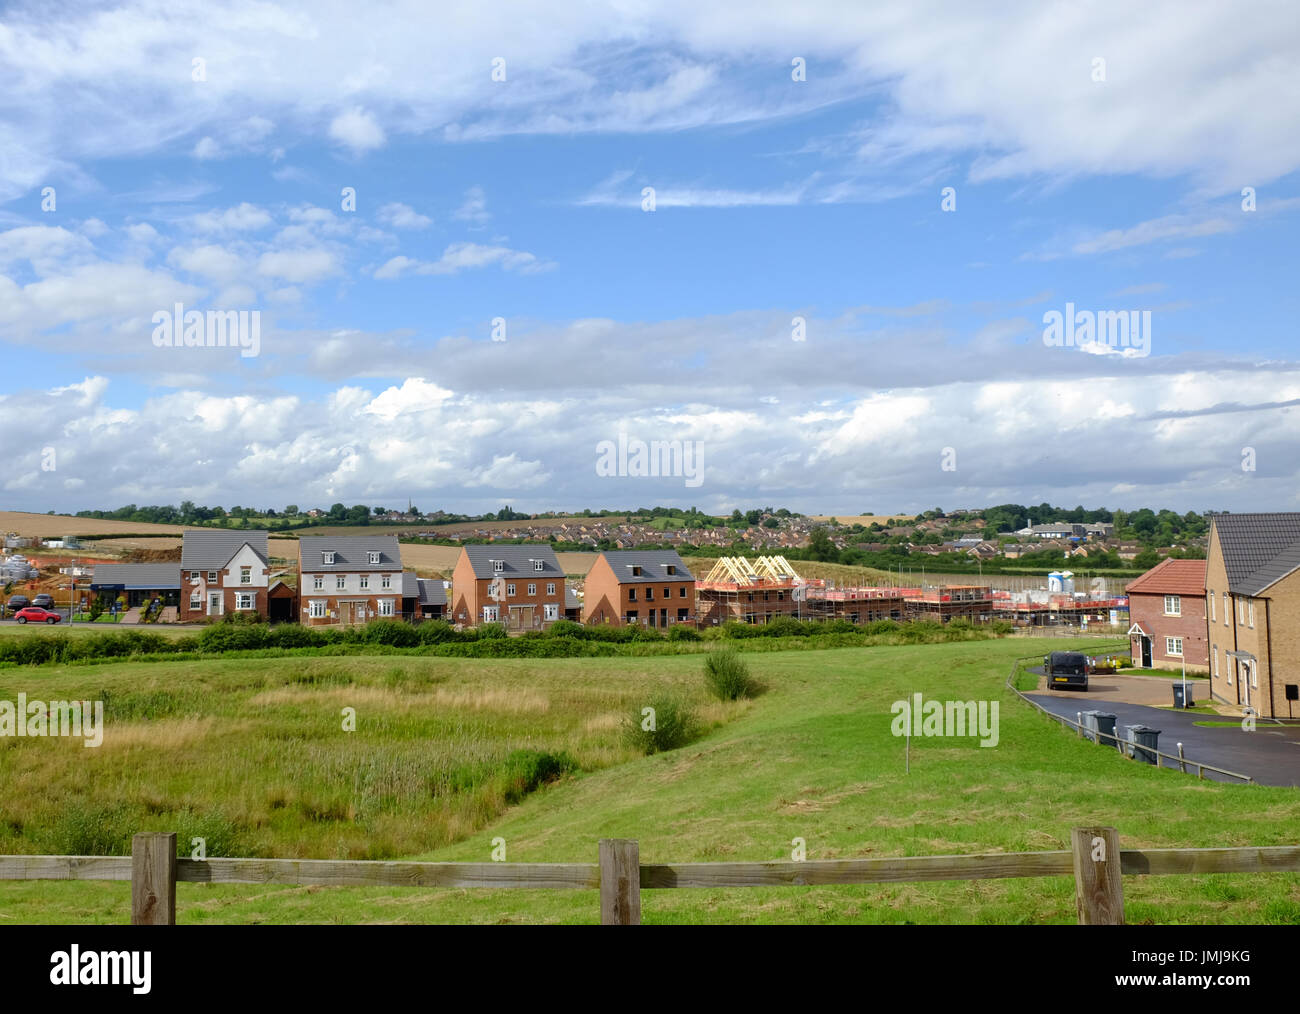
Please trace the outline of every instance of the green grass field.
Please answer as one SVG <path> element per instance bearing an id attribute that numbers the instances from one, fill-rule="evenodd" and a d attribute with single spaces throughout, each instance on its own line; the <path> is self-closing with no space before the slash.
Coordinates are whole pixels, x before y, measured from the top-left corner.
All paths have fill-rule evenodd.
<path id="1" fill-rule="evenodd" d="M 699 656 L 499 661 L 414 657 L 243 659 L 0 670 L 0 698 L 96 696 L 108 689 L 109 729 L 99 750 L 60 740 L 0 739 L 0 852 L 121 851 L 135 829 L 207 836 L 209 854 L 487 861 L 495 837 L 505 838 L 510 861 L 594 861 L 598 837 L 636 837 L 643 862 L 789 859 L 793 838 L 805 838 L 808 859 L 1066 849 L 1070 827 L 1096 822 L 1116 826 L 1125 847 L 1295 844 L 1300 823 L 1300 796 L 1288 789 L 1211 783 L 1134 763 L 1077 738 L 1020 703 L 1003 685 L 1013 659 L 1071 642 L 1006 640 L 745 655 L 766 691 L 751 702 L 709 703 L 704 696 Z M 751 922 L 1073 923 L 1073 883 L 1061 878 L 893 886 L 650 891 L 642 896 L 646 923 Z M 595 891 L 335 889 L 179 884 L 179 922 L 595 922 L 599 916 Z M 1300 875 L 1124 878 L 1128 922 L 1300 923 Z M 124 922 L 129 909 L 127 883 L 0 883 L 0 920 L 16 922 Z M 917 691 L 930 698 L 999 702 L 1000 743 L 983 749 L 972 739 L 913 739 L 910 774 L 904 774 L 903 741 L 890 734 L 890 704 Z M 648 757 L 633 756 L 617 734 L 620 717 L 663 687 L 687 694 L 703 711 L 708 729 L 692 746 Z M 568 752 L 583 770 L 511 804 L 499 772 L 515 749 Z M 339 711 L 357 708 L 357 732 L 341 732 Z"/>

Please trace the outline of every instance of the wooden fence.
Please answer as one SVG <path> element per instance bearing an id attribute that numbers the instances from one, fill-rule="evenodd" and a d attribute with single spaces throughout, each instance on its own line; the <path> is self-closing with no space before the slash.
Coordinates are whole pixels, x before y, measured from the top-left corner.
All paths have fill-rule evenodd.
<path id="1" fill-rule="evenodd" d="M 1281 872 L 1300 872 L 1300 846 L 1121 850 L 1114 827 L 1073 828 L 1069 850 L 1022 853 L 792 861 L 662 864 L 640 864 L 637 840 L 601 839 L 596 863 L 412 862 L 259 859 L 241 858 L 177 859 L 175 832 L 134 834 L 131 856 L 0 856 L 0 880 L 130 880 L 132 925 L 175 925 L 177 882 L 336 886 L 391 886 L 429 888 L 600 889 L 600 923 L 607 925 L 632 925 L 641 923 L 641 890 L 904 883 L 1074 875 L 1079 924 L 1123 924 L 1122 876 Z"/>

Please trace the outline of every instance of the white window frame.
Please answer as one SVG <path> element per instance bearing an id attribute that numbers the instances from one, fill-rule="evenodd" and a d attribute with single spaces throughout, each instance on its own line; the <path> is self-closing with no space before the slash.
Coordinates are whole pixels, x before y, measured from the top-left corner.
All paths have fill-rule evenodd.
<path id="1" fill-rule="evenodd" d="M 1249 669 L 1251 676 L 1251 688 L 1258 688 L 1258 662 L 1249 664 Z"/>
<path id="2" fill-rule="evenodd" d="M 200 571 L 190 571 L 190 581 L 196 581 L 200 580 Z"/>
<path id="3" fill-rule="evenodd" d="M 483 622 L 498 622 L 499 612 L 497 606 L 482 606 L 482 618 Z"/>
<path id="4" fill-rule="evenodd" d="M 198 610 L 203 608 L 203 598 L 201 592 L 197 589 L 193 589 L 190 599 L 190 610 Z"/>
<path id="5" fill-rule="evenodd" d="M 1223 592 L 1222 595 L 1222 604 L 1224 615 L 1224 626 L 1230 626 L 1230 609 L 1229 596 L 1227 592 Z"/>
<path id="6" fill-rule="evenodd" d="M 544 571 L 545 567 L 545 564 L 543 560 L 534 560 L 534 571 L 539 573 Z"/>
<path id="7" fill-rule="evenodd" d="M 309 618 L 325 618 L 327 615 L 327 600 L 321 599 L 309 599 Z"/>
<path id="8" fill-rule="evenodd" d="M 559 606 L 555 603 L 544 603 L 544 621 L 551 621 L 558 620 L 559 616 Z"/>
<path id="9" fill-rule="evenodd" d="M 374 565 L 378 565 L 380 561 L 380 553 L 378 552 L 372 551 L 368 553 L 369 564 Z"/>
<path id="10" fill-rule="evenodd" d="M 1247 604 L 1248 612 L 1248 626 L 1253 629 L 1255 625 L 1255 606 L 1253 598 L 1248 600 Z"/>
<path id="11" fill-rule="evenodd" d="M 394 600 L 390 599 L 378 599 L 378 615 L 382 617 L 394 617 Z"/>
<path id="12" fill-rule="evenodd" d="M 493 572 L 498 574 L 503 572 L 504 562 L 500 560 L 492 560 L 493 568 Z"/>
<path id="13" fill-rule="evenodd" d="M 527 583 L 527 594 L 530 598 L 536 596 L 536 592 L 537 586 L 535 583 Z"/>
<path id="14" fill-rule="evenodd" d="M 207 572 L 207 583 L 217 583 L 218 579 L 218 571 L 213 571 L 211 570 Z"/>
<path id="15" fill-rule="evenodd" d="M 342 574 L 338 574 L 336 577 L 336 590 L 346 590 L 346 576 Z"/>
<path id="16" fill-rule="evenodd" d="M 1182 637 L 1166 636 L 1166 648 L 1165 652 L 1166 656 L 1177 657 L 1182 657 L 1184 645 Z"/>
<path id="17" fill-rule="evenodd" d="M 365 590 L 369 589 L 369 575 L 365 574 L 360 574 L 359 579 L 360 589 Z"/>
<path id="18" fill-rule="evenodd" d="M 255 594 L 251 592 L 235 592 L 235 605 L 236 611 L 250 611 L 255 609 Z"/>
<path id="19" fill-rule="evenodd" d="M 1230 657 L 1232 656 L 1227 656 L 1225 660 L 1225 673 L 1227 685 L 1231 686 L 1233 682 L 1233 671 L 1235 667 L 1235 660 Z"/>
<path id="20" fill-rule="evenodd" d="M 240 585 L 251 585 L 252 581 L 251 566 L 247 567 L 241 567 L 240 574 Z"/>
<path id="21" fill-rule="evenodd" d="M 1217 621 L 1217 617 L 1215 607 L 1215 592 L 1211 589 L 1208 594 L 1208 604 L 1209 614 L 1211 622 Z"/>
<path id="22" fill-rule="evenodd" d="M 506 586 L 506 598 L 515 597 L 516 593 L 516 585 L 513 583 L 508 583 Z"/>
<path id="23" fill-rule="evenodd" d="M 548 582 L 546 588 L 546 592 L 549 596 L 555 594 L 556 586 L 554 582 Z"/>
<path id="24" fill-rule="evenodd" d="M 1164 595 L 1164 615 L 1169 616 L 1181 616 L 1181 596 L 1175 595 Z"/>
<path id="25" fill-rule="evenodd" d="M 1212 652 L 1211 656 L 1212 662 L 1212 675 L 1217 678 L 1219 675 L 1219 670 L 1217 656 L 1217 644 L 1212 646 Z"/>
<path id="26" fill-rule="evenodd" d="M 324 590 L 324 582 L 323 575 L 318 574 L 313 576 L 313 590 L 320 591 Z"/>
<path id="27" fill-rule="evenodd" d="M 328 565 L 333 565 L 335 562 L 335 551 L 322 551 L 322 563 Z"/>
<path id="28" fill-rule="evenodd" d="M 381 577 L 381 588 L 386 590 L 391 589 L 392 586 L 391 575 L 387 574 L 383 574 Z"/>

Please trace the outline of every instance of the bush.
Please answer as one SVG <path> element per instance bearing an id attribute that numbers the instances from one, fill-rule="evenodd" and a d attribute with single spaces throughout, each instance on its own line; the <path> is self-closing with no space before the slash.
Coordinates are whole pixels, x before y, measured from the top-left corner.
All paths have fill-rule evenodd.
<path id="1" fill-rule="evenodd" d="M 728 620 L 720 626 L 721 634 L 724 638 L 733 639 L 739 639 L 763 636 L 761 629 L 758 625 L 732 620 Z"/>
<path id="2" fill-rule="evenodd" d="M 490 622 L 483 624 L 476 628 L 478 639 L 482 640 L 499 639 L 503 639 L 507 637 L 506 627 L 501 622 Z"/>
<path id="3" fill-rule="evenodd" d="M 647 715 L 642 708 L 638 708 L 625 718 L 623 728 L 624 742 L 646 755 L 675 749 L 687 744 L 699 734 L 700 724 L 693 709 L 680 697 L 667 693 L 660 693 L 649 701 L 651 713 Z"/>
<path id="4" fill-rule="evenodd" d="M 574 637 L 581 638 L 585 636 L 586 632 L 582 624 L 566 619 L 559 619 L 552 623 L 546 633 L 553 637 Z"/>
<path id="5" fill-rule="evenodd" d="M 668 636 L 670 641 L 701 641 L 701 634 L 693 627 L 681 623 L 670 627 Z"/>
<path id="6" fill-rule="evenodd" d="M 457 636 L 453 626 L 447 621 L 443 619 L 434 619 L 423 622 L 415 629 L 420 642 L 425 645 L 457 640 Z"/>
<path id="7" fill-rule="evenodd" d="M 404 622 L 393 619 L 379 619 L 367 623 L 362 630 L 363 640 L 368 643 L 382 644 L 400 647 L 411 647 L 420 643 L 420 636 L 414 627 Z"/>
<path id="8" fill-rule="evenodd" d="M 517 803 L 527 795 L 545 784 L 556 781 L 579 767 L 576 761 L 565 752 L 554 753 L 531 750 L 515 750 L 507 756 L 503 772 L 506 783 L 504 797 L 507 803 Z"/>
<path id="9" fill-rule="evenodd" d="M 266 637 L 266 646 L 270 647 L 291 648 L 319 646 L 324 640 L 314 628 L 294 623 L 278 624 L 269 630 Z"/>
<path id="10" fill-rule="evenodd" d="M 224 623 L 210 625 L 199 634 L 200 649 L 205 652 L 218 652 L 253 649 L 265 647 L 268 640 L 268 628 L 264 625 L 242 622 Z"/>
<path id="11" fill-rule="evenodd" d="M 747 665 L 734 648 L 728 647 L 711 651 L 705 656 L 704 669 L 705 681 L 711 693 L 721 701 L 732 701 L 742 697 L 754 696 L 755 686 Z"/>

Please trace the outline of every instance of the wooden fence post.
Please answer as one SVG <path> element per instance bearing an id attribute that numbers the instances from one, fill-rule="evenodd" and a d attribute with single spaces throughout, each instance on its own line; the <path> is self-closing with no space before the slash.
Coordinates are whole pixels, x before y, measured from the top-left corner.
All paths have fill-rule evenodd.
<path id="1" fill-rule="evenodd" d="M 1072 828 L 1071 841 L 1076 889 L 1076 905 L 1079 925 L 1123 925 L 1122 865 L 1117 830 L 1109 827 Z"/>
<path id="2" fill-rule="evenodd" d="M 176 832 L 136 833 L 132 838 L 131 925 L 175 925 L 175 890 L 177 869 Z"/>
<path id="3" fill-rule="evenodd" d="M 635 839 L 600 839 L 598 849 L 599 863 L 601 925 L 639 925 L 641 921 L 639 844 Z"/>

